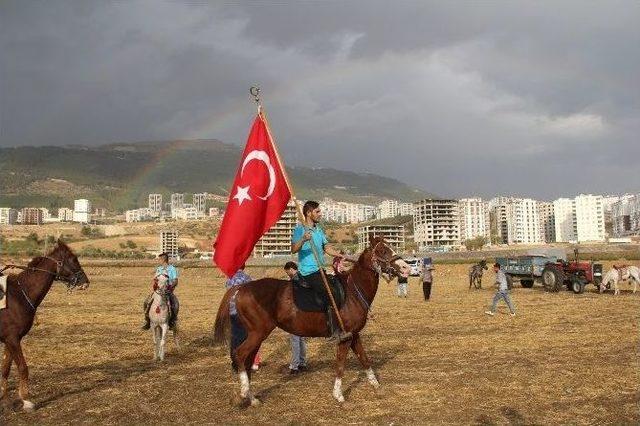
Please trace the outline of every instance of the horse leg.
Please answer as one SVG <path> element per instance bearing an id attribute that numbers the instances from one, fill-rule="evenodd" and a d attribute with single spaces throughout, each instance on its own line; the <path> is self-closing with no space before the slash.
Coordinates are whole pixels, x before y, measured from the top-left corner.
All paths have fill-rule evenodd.
<path id="1" fill-rule="evenodd" d="M 336 370 L 336 376 L 334 384 L 333 395 L 336 400 L 341 403 L 345 401 L 342 391 L 342 378 L 344 374 L 345 364 L 350 342 L 346 341 L 347 342 L 340 342 L 337 347 Z"/>
<path id="2" fill-rule="evenodd" d="M 158 344 L 159 340 L 158 335 L 158 326 L 154 324 L 153 324 L 151 328 L 152 333 L 153 337 L 154 347 L 154 361 L 157 361 L 159 356 L 158 349 Z"/>
<path id="3" fill-rule="evenodd" d="M 161 325 L 160 337 L 159 350 L 159 355 L 160 361 L 164 361 L 165 355 L 165 351 L 166 337 L 168 329 L 168 325 L 166 322 Z"/>
<path id="4" fill-rule="evenodd" d="M 378 388 L 380 385 L 375 374 L 373 370 L 369 359 L 364 350 L 361 339 L 358 333 L 353 336 L 351 343 L 351 348 L 356 355 L 363 368 L 365 371 L 370 384 L 374 386 L 374 388 Z"/>
<path id="5" fill-rule="evenodd" d="M 19 340 L 15 339 L 4 342 L 11 352 L 13 359 L 16 363 L 19 374 L 19 394 L 20 398 L 23 402 L 23 409 L 26 411 L 33 411 L 35 408 L 35 404 L 28 400 L 29 394 L 29 388 L 28 384 L 29 378 L 28 367 Z"/>
<path id="6" fill-rule="evenodd" d="M 8 397 L 8 379 L 10 372 L 13 357 L 8 347 L 5 345 L 1 368 L 0 391 L 0 401 Z"/>
<path id="7" fill-rule="evenodd" d="M 250 387 L 250 382 L 251 368 L 255 355 L 265 337 L 254 331 L 248 331 L 247 338 L 240 344 L 236 350 L 235 356 L 236 364 L 238 368 L 240 384 L 240 394 L 241 398 L 249 400 L 252 406 L 260 405 L 260 401 L 252 394 Z"/>
<path id="8" fill-rule="evenodd" d="M 481 289 L 482 288 L 481 284 L 482 280 L 482 276 L 479 276 L 477 280 L 477 289 Z"/>

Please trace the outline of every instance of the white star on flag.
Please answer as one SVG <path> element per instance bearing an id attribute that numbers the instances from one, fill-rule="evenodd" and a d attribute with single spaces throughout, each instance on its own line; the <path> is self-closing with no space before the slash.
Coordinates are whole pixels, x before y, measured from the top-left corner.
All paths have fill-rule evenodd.
<path id="1" fill-rule="evenodd" d="M 233 198 L 238 200 L 239 205 L 242 205 L 243 201 L 246 200 L 252 200 L 248 192 L 250 187 L 249 185 L 245 187 L 237 186 L 237 191 Z"/>

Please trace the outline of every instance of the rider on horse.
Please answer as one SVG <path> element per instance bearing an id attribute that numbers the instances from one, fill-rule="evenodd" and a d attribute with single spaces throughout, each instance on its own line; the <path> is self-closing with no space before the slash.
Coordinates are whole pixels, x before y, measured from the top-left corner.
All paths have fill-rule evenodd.
<path id="1" fill-rule="evenodd" d="M 154 277 L 157 277 L 161 275 L 166 275 L 169 280 L 169 285 L 167 289 L 171 314 L 169 322 L 169 328 L 174 329 L 177 321 L 179 309 L 179 303 L 177 298 L 173 292 L 178 284 L 178 272 L 174 265 L 169 264 L 169 257 L 168 253 L 161 253 L 158 257 L 162 263 L 156 268 Z M 153 296 L 152 292 L 147 298 L 144 303 L 145 324 L 143 325 L 143 329 L 148 330 L 150 326 L 149 310 Z M 154 292 L 156 289 L 154 285 Z"/>

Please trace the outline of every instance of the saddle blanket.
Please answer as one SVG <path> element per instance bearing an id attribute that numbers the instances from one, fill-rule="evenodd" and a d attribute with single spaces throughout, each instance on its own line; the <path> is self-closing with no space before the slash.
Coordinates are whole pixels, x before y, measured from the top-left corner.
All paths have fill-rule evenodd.
<path id="1" fill-rule="evenodd" d="M 303 287 L 306 283 L 302 284 L 297 281 L 291 282 L 293 293 L 293 298 L 295 304 L 299 310 L 307 312 L 326 312 L 326 307 L 325 302 L 320 298 L 312 288 L 308 287 L 308 285 Z M 327 276 L 334 298 L 339 309 L 344 305 L 345 295 L 343 284 L 339 279 L 327 274 Z"/>
<path id="2" fill-rule="evenodd" d="M 0 310 L 6 308 L 6 301 L 7 297 L 6 296 L 7 280 L 8 276 L 0 276 Z"/>

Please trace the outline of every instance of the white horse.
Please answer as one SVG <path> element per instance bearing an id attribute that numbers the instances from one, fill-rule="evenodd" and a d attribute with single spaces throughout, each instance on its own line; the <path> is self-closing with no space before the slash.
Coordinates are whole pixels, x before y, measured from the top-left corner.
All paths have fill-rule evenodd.
<path id="1" fill-rule="evenodd" d="M 640 284 L 640 269 L 636 266 L 627 266 L 617 269 L 613 268 L 606 273 L 600 285 L 600 293 L 604 292 L 610 283 L 614 291 L 614 295 L 618 295 L 620 292 L 618 285 L 618 281 L 633 280 L 633 293 L 636 293 L 638 284 Z"/>
<path id="2" fill-rule="evenodd" d="M 169 308 L 167 287 L 169 286 L 169 279 L 166 274 L 156 275 L 157 286 L 152 296 L 152 301 L 149 309 L 150 327 L 153 334 L 154 344 L 154 360 L 164 361 L 165 353 L 166 336 L 169 328 Z M 178 336 L 178 327 L 176 323 L 173 331 L 174 335 L 174 342 L 177 348 L 180 348 Z"/>

